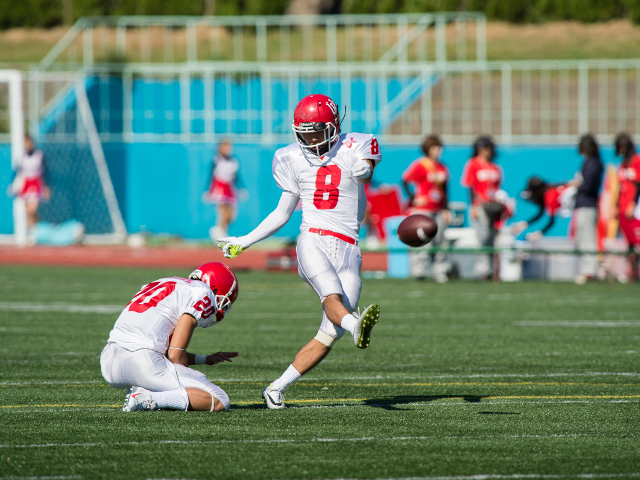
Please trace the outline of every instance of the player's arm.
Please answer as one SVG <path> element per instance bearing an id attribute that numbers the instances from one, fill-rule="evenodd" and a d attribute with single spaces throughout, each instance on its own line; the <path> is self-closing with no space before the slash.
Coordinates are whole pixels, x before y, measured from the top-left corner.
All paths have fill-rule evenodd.
<path id="1" fill-rule="evenodd" d="M 409 201 L 409 205 L 412 205 L 414 200 L 415 196 L 414 192 L 409 188 L 409 182 L 405 180 L 402 180 L 402 185 L 404 190 L 408 197 Z"/>
<path id="2" fill-rule="evenodd" d="M 541 234 L 543 235 L 545 234 L 551 229 L 555 222 L 555 215 L 551 214 L 549 220 L 549 221 L 545 227 L 541 230 Z"/>
<path id="3" fill-rule="evenodd" d="M 372 178 L 374 169 L 377 163 L 373 160 L 369 159 L 362 159 L 357 162 L 352 172 L 357 179 L 359 183 L 364 184 L 370 183 Z"/>
<path id="4" fill-rule="evenodd" d="M 218 239 L 219 246 L 223 251 L 226 258 L 235 258 L 245 249 L 254 244 L 272 235 L 278 231 L 287 223 L 294 211 L 299 201 L 299 195 L 284 190 L 276 209 L 263 220 L 258 227 L 248 234 L 242 237 L 226 237 Z"/>
<path id="5" fill-rule="evenodd" d="M 530 224 L 535 222 L 543 217 L 544 211 L 544 205 L 540 207 L 540 208 L 537 214 L 528 220 L 525 220 L 517 222 L 512 226 L 511 231 L 514 235 L 518 235 L 529 227 Z M 553 216 L 551 216 L 552 220 L 551 224 L 546 227 L 543 231 L 544 232 L 550 228 L 553 224 Z"/>
<path id="6" fill-rule="evenodd" d="M 189 354 L 186 350 L 190 342 L 193 332 L 197 326 L 197 322 L 196 318 L 189 314 L 185 313 L 180 318 L 174 330 L 169 347 L 167 351 L 167 358 L 173 363 L 187 366 L 195 363 L 195 355 Z"/>
<path id="7" fill-rule="evenodd" d="M 231 358 L 238 357 L 238 352 L 219 352 L 209 355 L 198 355 L 187 352 L 187 348 L 190 342 L 193 332 L 197 326 L 197 321 L 192 315 L 185 313 L 180 318 L 174 330 L 167 353 L 167 358 L 173 363 L 185 366 L 201 364 L 214 365 L 226 361 L 231 363 Z"/>

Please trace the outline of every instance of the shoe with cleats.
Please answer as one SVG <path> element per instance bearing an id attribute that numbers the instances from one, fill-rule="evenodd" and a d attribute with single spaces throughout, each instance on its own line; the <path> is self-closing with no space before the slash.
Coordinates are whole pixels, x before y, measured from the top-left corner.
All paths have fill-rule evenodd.
<path id="1" fill-rule="evenodd" d="M 266 404 L 269 409 L 281 409 L 286 408 L 283 402 L 284 398 L 284 394 L 279 390 L 271 389 L 269 385 L 262 391 L 262 396 Z"/>
<path id="2" fill-rule="evenodd" d="M 130 393 L 126 399 L 125 403 L 122 410 L 126 412 L 131 412 L 143 410 L 159 410 L 157 405 L 150 392 L 139 387 L 134 393 Z"/>
<path id="3" fill-rule="evenodd" d="M 372 329 L 378 321 L 380 314 L 380 307 L 376 304 L 371 304 L 360 314 L 354 311 L 354 315 L 358 321 L 354 328 L 353 335 L 354 344 L 359 348 L 363 349 L 368 347 L 370 342 L 370 337 Z"/>

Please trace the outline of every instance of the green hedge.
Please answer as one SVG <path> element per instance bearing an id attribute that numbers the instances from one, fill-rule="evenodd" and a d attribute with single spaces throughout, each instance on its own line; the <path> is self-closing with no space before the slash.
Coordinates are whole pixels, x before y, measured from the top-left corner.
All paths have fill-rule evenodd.
<path id="1" fill-rule="evenodd" d="M 630 18 L 636 23 L 640 23 L 640 0 L 333 0 L 341 13 L 405 13 L 443 11 L 484 11 L 489 19 L 520 23 L 556 20 L 577 20 L 583 22 L 597 22 L 620 18 Z M 200 15 L 204 13 L 205 0 L 69 0 L 72 4 L 72 15 L 74 20 L 86 15 Z M 63 23 L 63 0 L 0 0 L 0 28 L 21 27 L 50 27 Z M 264 15 L 283 14 L 290 0 L 215 0 L 215 14 L 220 15 Z"/>
<path id="2" fill-rule="evenodd" d="M 597 22 L 620 18 L 632 18 L 635 23 L 640 23 L 640 0 L 342 0 L 342 13 L 380 13 L 448 11 L 484 11 L 490 20 L 502 20 L 515 23 L 536 22 L 555 20 L 577 20 L 583 22 Z"/>

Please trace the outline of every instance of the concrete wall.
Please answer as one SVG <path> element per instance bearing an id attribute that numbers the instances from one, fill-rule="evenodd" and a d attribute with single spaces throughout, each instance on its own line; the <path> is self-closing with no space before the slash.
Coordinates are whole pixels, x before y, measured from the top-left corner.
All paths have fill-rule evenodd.
<path id="1" fill-rule="evenodd" d="M 143 231 L 155 234 L 172 234 L 192 239 L 207 238 L 209 227 L 215 223 L 215 207 L 201 203 L 201 197 L 208 184 L 214 145 L 198 144 L 129 144 L 111 143 L 103 146 L 121 209 L 129 232 Z M 518 212 L 515 220 L 529 218 L 536 209 L 517 196 L 530 175 L 538 175 L 553 183 L 570 179 L 582 163 L 575 146 L 520 146 L 499 147 L 498 162 L 505 171 L 505 189 L 511 196 L 518 197 Z M 238 218 L 229 231 L 234 235 L 244 234 L 256 226 L 277 204 L 279 192 L 271 175 L 271 161 L 273 153 L 280 146 L 249 144 L 235 146 L 235 153 L 241 161 L 241 177 L 250 195 L 249 200 L 241 204 Z M 417 146 L 382 145 L 383 161 L 377 169 L 374 178 L 377 183 L 398 183 L 403 171 L 420 153 Z M 459 182 L 464 164 L 470 155 L 470 146 L 446 146 L 442 158 L 451 171 L 450 200 L 468 201 L 468 195 Z M 0 144 L 0 233 L 12 233 L 11 202 L 4 193 L 11 178 L 9 147 Z M 302 215 L 297 211 L 290 222 L 279 233 L 284 236 L 296 236 Z M 558 219 L 549 235 L 566 236 L 568 220 Z M 615 162 L 611 148 L 602 148 L 605 162 Z M 543 219 L 535 228 L 545 224 Z"/>

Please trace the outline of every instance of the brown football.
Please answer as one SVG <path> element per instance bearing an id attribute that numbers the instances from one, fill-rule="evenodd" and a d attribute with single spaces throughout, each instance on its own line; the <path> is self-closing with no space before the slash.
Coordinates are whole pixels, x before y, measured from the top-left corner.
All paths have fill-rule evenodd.
<path id="1" fill-rule="evenodd" d="M 404 243 L 412 247 L 419 247 L 427 244 L 436 236 L 438 229 L 435 220 L 428 216 L 419 214 L 415 214 L 409 216 L 402 221 L 398 227 L 397 232 L 398 238 Z"/>

